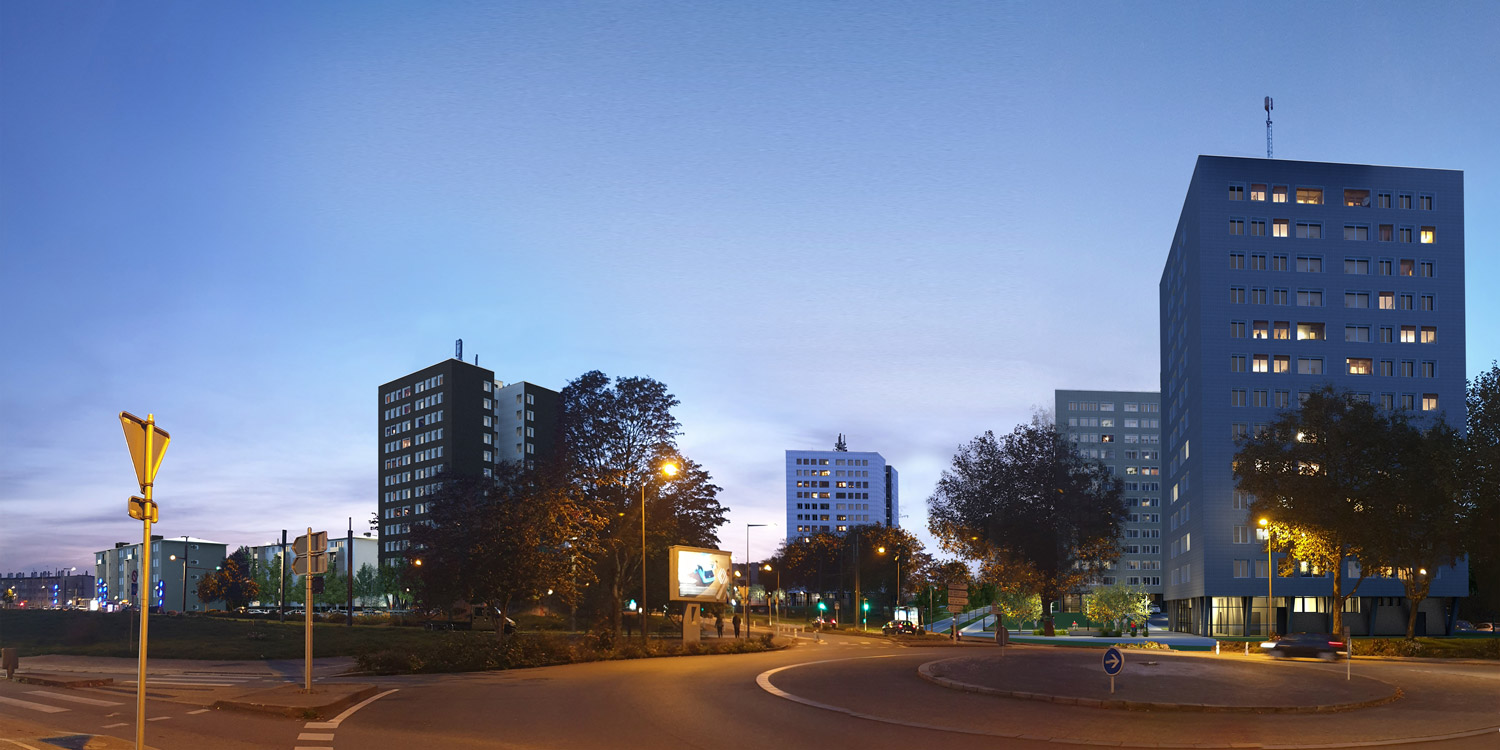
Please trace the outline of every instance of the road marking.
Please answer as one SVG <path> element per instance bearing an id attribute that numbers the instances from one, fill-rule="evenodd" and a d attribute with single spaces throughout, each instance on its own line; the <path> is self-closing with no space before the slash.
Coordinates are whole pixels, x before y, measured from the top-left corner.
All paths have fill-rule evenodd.
<path id="1" fill-rule="evenodd" d="M 195 715 L 205 713 L 209 711 L 209 709 L 199 709 L 192 711 L 186 712 L 190 715 Z"/>
<path id="2" fill-rule="evenodd" d="M 39 690 L 29 691 L 29 694 L 49 697 L 58 700 L 96 706 L 113 706 L 122 705 L 121 702 L 108 701 L 69 695 Z"/>
<path id="3" fill-rule="evenodd" d="M 39 750 L 35 747 L 21 742 L 17 740 L 9 739 L 4 740 L 22 748 L 26 748 L 26 750 Z"/>
<path id="4" fill-rule="evenodd" d="M 165 720 L 172 718 L 169 716 L 160 716 L 158 717 L 153 717 L 146 719 L 149 722 L 151 722 Z"/>
<path id="5" fill-rule="evenodd" d="M 332 742 L 334 738 L 334 733 L 317 733 L 303 732 L 298 735 L 297 741 L 325 741 Z"/>
<path id="6" fill-rule="evenodd" d="M 126 722 L 120 722 L 102 726 L 102 728 L 107 729 L 121 727 L 130 725 Z"/>
<path id="7" fill-rule="evenodd" d="M 314 727 L 312 723 L 307 724 L 305 728 L 327 728 L 336 729 L 340 723 L 365 706 L 381 698 L 398 691 L 400 689 L 393 689 L 377 694 L 347 709 L 332 720 L 328 722 L 317 722 L 321 726 Z"/>
<path id="8" fill-rule="evenodd" d="M 59 707 L 12 698 L 0 697 L 0 704 L 6 704 L 41 712 L 48 713 L 56 713 L 65 712 L 70 709 Z"/>

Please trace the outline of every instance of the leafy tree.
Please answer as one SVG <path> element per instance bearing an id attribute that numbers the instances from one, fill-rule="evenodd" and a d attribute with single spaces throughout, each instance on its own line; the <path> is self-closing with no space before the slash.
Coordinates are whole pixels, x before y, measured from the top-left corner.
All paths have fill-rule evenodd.
<path id="1" fill-rule="evenodd" d="M 283 584 L 281 579 L 282 573 L 281 553 L 277 552 L 268 562 L 261 562 L 257 559 L 254 566 L 254 579 L 258 588 L 257 600 L 263 604 L 280 604 Z M 285 584 L 288 595 L 292 592 L 290 578 L 292 577 L 290 559 L 285 572 L 287 579 Z"/>
<path id="2" fill-rule="evenodd" d="M 406 569 L 420 585 L 423 602 L 448 608 L 457 601 L 485 607 L 503 621 L 516 603 L 540 598 L 550 588 L 566 601 L 576 600 L 569 569 L 573 554 L 569 544 L 586 545 L 592 537 L 594 520 L 561 477 L 545 471 L 524 471 L 517 463 L 498 464 L 494 477 L 446 476 L 430 504 L 430 522 L 412 527 L 411 565 Z M 504 642 L 504 627 L 496 627 L 497 638 Z"/>
<path id="3" fill-rule="evenodd" d="M 1387 566 L 1398 533 L 1392 512 L 1402 501 L 1395 496 L 1416 470 L 1399 459 L 1415 456 L 1399 447 L 1400 417 L 1384 415 L 1372 405 L 1348 392 L 1327 387 L 1311 393 L 1299 409 L 1284 411 L 1266 431 L 1244 438 L 1233 465 L 1238 488 L 1254 496 L 1248 518 L 1266 519 L 1270 548 L 1288 553 L 1279 566 L 1283 575 L 1303 574 L 1332 575 L 1332 632 L 1342 632 L 1343 608 L 1369 572 Z M 1345 579 L 1347 558 L 1359 561 L 1359 575 L 1349 587 Z"/>
<path id="4" fill-rule="evenodd" d="M 1039 620 L 1042 615 L 1042 605 L 1040 596 L 1034 593 L 1000 591 L 992 602 L 1000 611 L 1003 617 L 1009 618 L 1017 622 L 1031 622 Z"/>
<path id="5" fill-rule="evenodd" d="M 961 447 L 928 501 L 930 528 L 944 550 L 980 562 L 983 580 L 1006 582 L 1015 591 L 1034 591 L 1042 597 L 1044 631 L 1054 633 L 1050 603 L 1098 576 L 1109 562 L 1118 557 L 1117 538 L 1126 513 L 1120 481 L 1111 477 L 1103 465 L 1084 459 L 1070 442 L 1039 416 L 999 438 L 988 431 Z"/>
<path id="6" fill-rule="evenodd" d="M 368 606 L 369 602 L 377 598 L 380 594 L 378 583 L 378 573 L 376 567 L 366 562 L 360 566 L 355 576 L 354 588 L 356 601 L 360 606 Z"/>
<path id="7" fill-rule="evenodd" d="M 1491 366 L 1469 381 L 1466 395 L 1467 427 L 1461 449 L 1459 469 L 1461 499 L 1466 517 L 1467 538 L 1464 546 L 1470 553 L 1470 595 L 1464 603 L 1466 614 L 1477 620 L 1494 620 L 1500 612 L 1500 552 L 1495 543 L 1495 529 L 1500 528 L 1500 365 L 1492 360 Z"/>
<path id="8" fill-rule="evenodd" d="M 1123 619 L 1145 620 L 1149 616 L 1150 594 L 1140 587 L 1116 584 L 1096 587 L 1084 595 L 1084 614 L 1091 620 L 1102 623 L 1116 622 Z"/>
<path id="9" fill-rule="evenodd" d="M 196 593 L 201 602 L 206 603 L 222 599 L 228 609 L 233 610 L 246 606 L 258 597 L 259 587 L 252 575 L 251 554 L 249 548 L 241 547 L 225 560 L 219 570 L 208 572 L 199 582 Z"/>
<path id="10" fill-rule="evenodd" d="M 406 567 L 404 560 L 398 559 L 394 562 L 379 566 L 376 574 L 374 595 L 380 597 L 384 600 L 384 604 L 388 609 L 401 607 L 407 600 L 405 583 L 406 579 L 405 571 Z"/>
<path id="11" fill-rule="evenodd" d="M 602 586 L 595 587 L 595 602 L 606 610 L 609 624 L 616 636 L 620 632 L 623 603 L 645 569 L 661 582 L 663 598 L 666 584 L 665 548 L 673 543 L 717 547 L 717 530 L 725 521 L 716 486 L 703 468 L 679 455 L 674 445 L 681 426 L 671 411 L 679 402 L 658 380 L 642 377 L 614 378 L 593 370 L 570 382 L 561 392 L 561 437 L 562 468 L 589 514 L 601 521 L 595 528 L 597 544 L 590 543 L 593 570 Z M 678 463 L 680 479 L 669 481 L 659 469 L 667 460 Z M 655 559 L 642 561 L 641 525 L 647 524 L 647 555 Z M 645 508 L 640 507 L 644 488 Z"/>

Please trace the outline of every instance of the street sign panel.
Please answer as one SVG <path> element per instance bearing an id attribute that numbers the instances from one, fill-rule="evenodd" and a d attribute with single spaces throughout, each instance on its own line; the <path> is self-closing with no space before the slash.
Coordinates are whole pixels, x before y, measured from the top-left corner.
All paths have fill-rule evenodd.
<path id="1" fill-rule="evenodd" d="M 1119 674 L 1123 670 L 1124 661 L 1123 654 L 1119 648 L 1112 646 L 1104 652 L 1103 661 L 1103 667 L 1106 674 L 1112 677 Z"/>
<path id="2" fill-rule="evenodd" d="M 309 556 L 305 555 L 294 558 L 292 572 L 296 575 L 321 575 L 327 573 L 328 563 L 328 558 L 326 554 Z"/>
<path id="3" fill-rule="evenodd" d="M 314 532 L 311 549 L 311 554 L 316 555 L 326 553 L 328 542 L 328 536 L 326 531 Z M 303 556 L 309 554 L 308 543 L 308 538 L 305 534 L 297 537 L 293 544 L 293 551 L 296 556 Z"/>
<path id="4" fill-rule="evenodd" d="M 132 496 L 128 502 L 128 513 L 131 518 L 138 520 L 149 520 L 153 523 L 159 522 L 158 505 L 154 500 L 148 501 L 138 496 Z"/>
<path id="5" fill-rule="evenodd" d="M 132 583 L 136 582 L 138 578 L 138 571 L 132 570 L 130 575 L 130 579 Z"/>
<path id="6" fill-rule="evenodd" d="M 950 603 L 948 606 L 948 611 L 952 614 L 957 614 L 963 612 L 964 608 L 964 604 L 958 604 Z"/>
<path id="7" fill-rule="evenodd" d="M 143 486 L 152 483 L 170 439 L 169 434 L 155 425 L 127 412 L 122 411 L 119 415 L 138 478 L 138 483 Z M 146 456 L 146 435 L 148 430 L 155 432 L 151 446 L 152 456 Z"/>

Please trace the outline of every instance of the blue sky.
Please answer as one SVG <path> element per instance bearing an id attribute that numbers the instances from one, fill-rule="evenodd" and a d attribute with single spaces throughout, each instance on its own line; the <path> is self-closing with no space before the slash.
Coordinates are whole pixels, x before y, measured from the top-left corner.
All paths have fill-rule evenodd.
<path id="1" fill-rule="evenodd" d="M 682 399 L 683 449 L 714 473 L 732 510 L 724 544 L 742 550 L 745 523 L 783 522 L 782 450 L 829 447 L 841 431 L 855 450 L 877 450 L 901 470 L 904 524 L 926 536 L 925 499 L 957 445 L 985 429 L 1007 430 L 1062 388 L 1157 389 L 1157 278 L 1197 154 L 1264 155 L 1263 95 L 1274 95 L 1277 157 L 1465 170 L 1470 375 L 1500 355 L 1500 302 L 1493 293 L 1500 203 L 1500 65 L 1493 54 L 1496 5 L 1313 5 L 954 3 L 105 3 L 0 3 L 0 276 L 8 285 L 0 381 L 0 571 L 91 565 L 90 552 L 140 537 L 124 506 L 136 488 L 115 412 L 153 413 L 174 438 L 158 479 L 162 534 L 264 544 L 283 528 L 360 526 L 376 504 L 376 385 L 449 356 L 456 337 L 500 378 L 558 387 L 588 369 L 660 378 Z M 781 529 L 756 531 L 756 557 L 780 539 Z"/>

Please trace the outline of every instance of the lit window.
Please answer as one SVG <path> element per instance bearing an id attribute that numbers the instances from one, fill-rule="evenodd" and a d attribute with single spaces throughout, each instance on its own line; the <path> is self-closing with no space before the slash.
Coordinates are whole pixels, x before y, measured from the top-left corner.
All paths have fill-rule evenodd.
<path id="1" fill-rule="evenodd" d="M 1268 365 L 1268 356 L 1264 354 L 1257 354 L 1252 356 L 1252 372 L 1259 373 L 1267 373 L 1269 368 Z"/>
<path id="2" fill-rule="evenodd" d="M 1378 297 L 1379 309 L 1386 310 L 1391 310 L 1395 309 L 1394 293 L 1388 291 L 1378 292 Z"/>
<path id="3" fill-rule="evenodd" d="M 1288 355 L 1275 355 L 1273 359 L 1273 373 L 1280 374 L 1288 373 L 1290 369 L 1290 359 Z M 1278 403 L 1277 406 L 1284 406 L 1284 403 Z"/>
<path id="4" fill-rule="evenodd" d="M 1310 323 L 1298 323 L 1298 340 L 1324 340 L 1324 335 L 1325 327 L 1324 323 L 1318 322 Z"/>
<path id="5" fill-rule="evenodd" d="M 1347 373 L 1351 375 L 1367 375 L 1372 374 L 1372 360 L 1368 358 L 1346 358 Z"/>
<path id="6" fill-rule="evenodd" d="M 1433 411 L 1438 409 L 1438 398 L 1437 394 L 1423 394 L 1422 399 L 1422 411 Z"/>
<path id="7" fill-rule="evenodd" d="M 1266 184 L 1250 184 L 1250 200 L 1255 201 L 1266 201 Z"/>
<path id="8" fill-rule="evenodd" d="M 1278 185 L 1273 187 L 1272 194 L 1272 202 L 1281 203 L 1287 203 L 1288 189 L 1286 185 Z"/>
<path id="9" fill-rule="evenodd" d="M 1344 189 L 1344 205 L 1347 207 L 1370 207 L 1370 191 L 1359 189 Z"/>
<path id="10" fill-rule="evenodd" d="M 1297 203 L 1302 204 L 1323 204 L 1323 191 L 1319 188 L 1298 188 L 1296 192 Z"/>
<path id="11" fill-rule="evenodd" d="M 1285 238 L 1289 236 L 1288 231 L 1289 221 L 1285 219 L 1274 219 L 1272 225 L 1272 237 Z"/>
<path id="12" fill-rule="evenodd" d="M 1436 327 L 1424 326 L 1421 329 L 1421 343 L 1428 344 L 1436 342 Z"/>
<path id="13" fill-rule="evenodd" d="M 1254 321 L 1252 329 L 1252 338 L 1259 339 L 1268 339 L 1268 321 Z"/>
<path id="14" fill-rule="evenodd" d="M 1420 242 L 1423 244 L 1431 244 L 1434 242 L 1435 228 L 1430 226 L 1423 226 L 1420 231 Z"/>
<path id="15" fill-rule="evenodd" d="M 1273 328 L 1273 338 L 1280 340 L 1290 340 L 1290 323 L 1286 321 L 1276 321 Z"/>
<path id="16" fill-rule="evenodd" d="M 1416 326 L 1401 326 L 1400 333 L 1400 343 L 1415 343 L 1416 339 Z"/>
<path id="17" fill-rule="evenodd" d="M 1399 262 L 1399 275 L 1409 277 L 1414 275 L 1414 260 L 1410 259 L 1401 259 Z"/>

